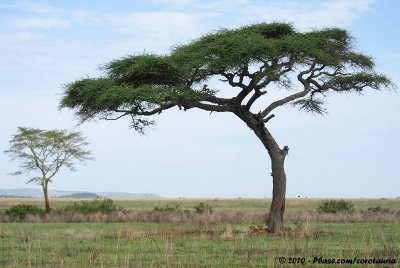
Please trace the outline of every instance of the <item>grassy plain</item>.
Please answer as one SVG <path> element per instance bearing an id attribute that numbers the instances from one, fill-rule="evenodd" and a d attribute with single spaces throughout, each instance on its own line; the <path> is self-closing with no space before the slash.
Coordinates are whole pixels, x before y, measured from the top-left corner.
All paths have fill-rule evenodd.
<path id="1" fill-rule="evenodd" d="M 214 208 L 214 214 L 197 217 L 181 217 L 177 215 L 163 218 L 149 218 L 149 220 L 113 220 L 109 217 L 105 223 L 95 218 L 90 222 L 82 220 L 66 222 L 51 222 L 44 220 L 33 222 L 0 222 L 0 267 L 290 267 L 294 266 L 313 267 L 395 267 L 400 262 L 400 225 L 398 214 L 400 210 L 400 199 L 353 199 L 356 211 L 355 215 L 317 215 L 316 210 L 322 199 L 289 199 L 287 203 L 286 233 L 282 235 L 260 234 L 249 234 L 249 225 L 263 224 L 261 214 L 267 211 L 270 200 L 264 199 L 116 199 L 116 203 L 124 209 L 151 213 L 154 207 L 169 204 L 179 204 L 182 210 L 188 209 L 194 215 L 194 206 L 201 202 L 209 204 Z M 397 264 L 331 264 L 313 263 L 315 257 L 325 259 L 339 258 L 352 259 L 395 259 Z M 41 204 L 42 199 L 0 199 L 0 213 L 10 206 L 18 203 Z M 391 214 L 365 215 L 359 211 L 376 206 L 391 209 Z M 78 200 L 64 199 L 52 199 L 53 207 L 61 207 Z M 290 258 L 301 258 L 295 260 L 304 264 L 288 264 Z M 279 257 L 285 257 L 287 263 L 281 264 Z"/>

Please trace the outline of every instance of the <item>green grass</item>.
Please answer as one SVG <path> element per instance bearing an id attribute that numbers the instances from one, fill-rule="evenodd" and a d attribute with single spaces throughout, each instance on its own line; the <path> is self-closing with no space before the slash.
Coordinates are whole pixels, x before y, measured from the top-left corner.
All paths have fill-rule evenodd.
<path id="1" fill-rule="evenodd" d="M 222 222 L 211 224 L 206 221 L 198 221 L 178 223 L 134 222 L 113 223 L 101 222 L 66 223 L 0 223 L 0 267 L 156 267 L 281 267 L 277 257 L 306 257 L 307 267 L 341 267 L 337 265 L 312 264 L 313 257 L 332 258 L 393 258 L 400 262 L 400 222 L 386 221 L 381 222 L 373 221 L 351 222 L 347 220 L 336 222 L 320 221 L 314 218 L 294 218 L 286 221 L 287 232 L 283 235 L 250 234 L 247 229 L 251 223 L 241 224 L 229 224 Z M 215 211 L 235 211 L 256 212 L 267 209 L 268 201 L 261 199 L 199 200 L 185 199 L 175 200 L 116 200 L 117 205 L 134 210 L 151 210 L 156 206 L 175 203 L 179 203 L 182 209 L 191 209 L 201 201 L 213 206 Z M 290 199 L 288 203 L 288 211 L 296 213 L 315 210 L 322 200 L 308 199 Z M 378 205 L 396 210 L 400 207 L 400 199 L 372 200 L 353 200 L 356 210 L 364 209 Z M 9 207 L 11 201 L 3 199 L 0 203 L 4 208 Z M 53 199 L 54 206 L 61 206 L 71 201 L 60 200 L 60 204 Z M 26 199 L 24 203 L 35 203 L 36 200 Z M 353 265 L 350 267 L 376 267 L 371 266 Z M 293 263 L 282 267 L 299 266 Z M 395 266 L 381 265 L 377 267 L 397 267 Z"/>

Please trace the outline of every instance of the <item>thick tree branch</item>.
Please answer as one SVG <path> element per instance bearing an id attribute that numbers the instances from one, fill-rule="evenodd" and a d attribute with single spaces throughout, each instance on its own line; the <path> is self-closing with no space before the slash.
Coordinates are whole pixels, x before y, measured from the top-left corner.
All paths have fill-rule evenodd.
<path id="1" fill-rule="evenodd" d="M 323 63 L 320 67 L 316 68 L 315 69 L 316 63 L 314 62 L 312 66 L 314 66 L 314 69 L 313 67 L 310 75 L 308 78 L 308 79 L 315 78 L 319 76 L 320 76 L 321 72 L 326 66 Z M 316 72 L 319 72 L 317 75 Z"/>
<path id="2" fill-rule="evenodd" d="M 222 98 L 211 95 L 205 97 L 204 100 L 205 101 L 220 105 L 234 105 L 235 103 L 235 98 L 225 99 L 227 98 Z"/>
<path id="3" fill-rule="evenodd" d="M 158 114 L 165 110 L 172 108 L 176 106 L 183 107 L 184 111 L 193 108 L 197 108 L 208 111 L 215 112 L 231 112 L 235 104 L 233 99 L 228 99 L 220 98 L 213 96 L 208 96 L 203 99 L 205 100 L 191 102 L 173 103 L 166 104 L 152 110 L 146 111 L 139 111 L 138 107 L 129 110 L 117 109 L 113 110 L 113 112 L 118 113 L 123 113 L 117 117 L 111 118 L 106 115 L 103 119 L 112 121 L 117 120 L 123 117 L 128 115 L 135 116 L 150 116 Z M 205 103 L 203 102 L 209 102 L 214 104 Z"/>
<path id="4" fill-rule="evenodd" d="M 239 76 L 239 82 L 235 82 L 234 80 L 235 76 L 233 73 L 226 73 L 222 71 L 221 72 L 217 72 L 217 74 L 219 74 L 227 79 L 227 82 L 233 87 L 239 87 L 243 89 L 247 86 L 242 83 L 243 79 L 243 77 L 241 79 L 240 76 L 244 76 L 245 75 L 241 74 Z"/>
<path id="5" fill-rule="evenodd" d="M 316 63 L 313 63 L 309 69 L 304 71 L 300 72 L 297 77 L 299 81 L 303 84 L 304 88 L 304 90 L 288 96 L 272 103 L 264 110 L 260 113 L 260 118 L 265 118 L 270 112 L 276 108 L 294 100 L 304 97 L 311 91 L 310 82 L 306 79 L 303 76 L 310 73 L 314 70 Z"/>
<path id="6" fill-rule="evenodd" d="M 193 102 L 195 103 L 190 103 L 182 105 L 184 108 L 184 110 L 187 110 L 193 108 L 197 108 L 208 111 L 213 112 L 233 112 L 235 108 L 235 105 L 222 105 L 224 106 L 208 104 L 200 102 Z"/>
<path id="7" fill-rule="evenodd" d="M 293 59 L 279 63 L 279 60 L 275 60 L 270 63 L 260 58 L 256 59 L 263 63 L 259 68 L 259 70 L 252 74 L 247 75 L 251 80 L 247 86 L 237 95 L 236 99 L 239 104 L 254 90 L 259 90 L 265 87 L 273 81 L 276 81 L 277 78 L 271 77 L 268 76 L 268 73 L 273 73 L 278 70 L 278 76 L 279 78 L 286 73 L 292 71 L 293 65 Z M 259 97 L 256 93 L 252 97 L 256 98 L 254 101 L 252 98 L 252 102 L 250 105 Z M 245 106 L 249 108 L 248 104 Z M 263 81 L 260 83 L 261 79 Z"/>
<path id="8" fill-rule="evenodd" d="M 171 108 L 178 105 L 177 103 L 170 103 L 168 104 L 162 105 L 159 107 L 149 111 L 139 111 L 138 107 L 128 110 L 115 109 L 112 111 L 119 113 L 123 113 L 122 115 L 116 118 L 112 119 L 108 118 L 107 120 L 116 120 L 124 116 L 129 115 L 148 116 L 159 114 L 163 111 Z"/>
<path id="9" fill-rule="evenodd" d="M 253 88 L 250 83 L 249 86 L 245 88 L 240 92 L 239 93 L 235 98 L 235 99 L 238 104 L 242 104 L 240 103 L 246 98 L 248 94 L 250 94 L 253 89 Z"/>
<path id="10" fill-rule="evenodd" d="M 312 62 L 310 68 L 299 73 L 297 76 L 298 81 L 304 86 L 304 90 L 288 96 L 272 103 L 265 109 L 259 114 L 261 118 L 265 118 L 271 111 L 278 107 L 283 105 L 300 98 L 304 97 L 309 93 L 310 93 L 312 89 L 311 90 L 310 84 L 315 84 L 316 87 L 320 86 L 316 81 L 312 80 L 312 77 L 314 73 L 315 75 L 315 71 L 319 71 L 325 68 L 324 64 L 320 67 L 316 68 L 317 62 L 313 61 L 315 62 Z M 310 74 L 307 78 L 303 77 L 308 74 Z M 323 88 L 320 89 L 323 90 Z"/>
<path id="11" fill-rule="evenodd" d="M 272 103 L 264 110 L 260 113 L 261 118 L 265 118 L 270 112 L 276 108 L 299 98 L 305 97 L 311 90 L 309 86 L 306 86 L 303 91 L 290 95 L 284 98 L 279 100 Z"/>
<path id="12" fill-rule="evenodd" d="M 266 123 L 270 120 L 276 116 L 273 114 L 272 114 L 270 115 L 263 120 L 264 123 Z"/>
<path id="13" fill-rule="evenodd" d="M 258 89 L 255 89 L 255 93 L 252 96 L 247 103 L 245 107 L 246 110 L 250 110 L 251 107 L 256 100 L 263 95 L 267 93 L 266 91 L 262 92 Z"/>

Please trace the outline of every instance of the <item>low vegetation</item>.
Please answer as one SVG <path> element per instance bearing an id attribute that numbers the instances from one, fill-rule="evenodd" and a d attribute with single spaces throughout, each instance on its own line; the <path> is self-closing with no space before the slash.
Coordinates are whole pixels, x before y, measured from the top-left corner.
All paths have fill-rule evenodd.
<path id="1" fill-rule="evenodd" d="M 114 201 L 105 199 L 75 201 L 66 199 L 54 201 L 55 209 L 48 215 L 26 215 L 23 220 L 12 217 L 5 212 L 17 206 L 14 202 L 24 202 L 32 206 L 42 203 L 36 199 L 0 199 L 0 267 L 78 267 L 193 267 L 280 267 L 279 257 L 303 257 L 312 262 L 314 257 L 331 258 L 380 258 L 400 261 L 400 247 L 398 243 L 400 239 L 400 199 L 346 200 L 353 204 L 354 213 L 321 213 L 317 210 L 325 201 L 310 199 L 288 199 L 286 219 L 288 224 L 283 235 L 268 234 L 265 225 L 267 214 L 259 211 L 261 206 L 267 207 L 268 199 L 221 199 L 199 200 L 187 199 L 165 200 L 139 200 L 123 199 Z M 64 208 L 92 207 L 94 204 L 106 204 L 115 209 L 85 213 L 81 210 L 68 210 Z M 316 263 L 311 267 L 326 267 L 326 265 Z M 397 267 L 394 265 L 384 265 L 380 267 Z"/>
<path id="2" fill-rule="evenodd" d="M 45 210 L 35 205 L 25 204 L 18 204 L 20 205 L 16 205 L 9 208 L 5 211 L 5 215 L 9 216 L 11 219 L 15 219 L 24 220 L 27 215 L 42 216 L 45 214 Z"/>
<path id="3" fill-rule="evenodd" d="M 203 203 L 204 202 L 200 202 L 199 204 L 194 207 L 196 212 L 196 213 L 201 214 L 211 214 L 213 213 L 213 209 L 211 205 Z"/>
<path id="4" fill-rule="evenodd" d="M 334 214 L 341 213 L 347 213 L 349 214 L 354 213 L 354 204 L 351 202 L 342 199 L 340 200 L 331 200 L 325 201 L 320 205 L 318 207 L 318 212 L 321 213 L 330 213 Z"/>
<path id="5" fill-rule="evenodd" d="M 369 207 L 365 210 L 361 210 L 362 213 L 369 214 L 391 214 L 395 213 L 394 211 L 388 208 L 383 208 L 380 206 L 377 206 L 373 207 Z"/>
<path id="6" fill-rule="evenodd" d="M 155 206 L 153 210 L 156 212 L 167 213 L 182 213 L 182 211 L 179 204 L 175 203 L 171 203 L 173 204 L 165 204 L 161 206 Z"/>
<path id="7" fill-rule="evenodd" d="M 77 202 L 72 203 L 74 204 L 69 205 L 62 209 L 61 208 L 61 212 L 73 212 L 80 213 L 84 215 L 99 213 L 104 214 L 109 214 L 118 210 L 119 209 L 112 199 L 106 198 L 96 198 L 93 200 L 88 200 Z"/>

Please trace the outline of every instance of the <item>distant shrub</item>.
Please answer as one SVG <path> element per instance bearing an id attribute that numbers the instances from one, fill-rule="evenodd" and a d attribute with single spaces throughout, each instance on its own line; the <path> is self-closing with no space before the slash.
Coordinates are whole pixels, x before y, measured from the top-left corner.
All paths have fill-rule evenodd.
<path id="1" fill-rule="evenodd" d="M 167 204 L 162 206 L 156 206 L 153 210 L 157 212 L 168 213 L 178 213 L 182 212 L 182 211 L 179 204 L 175 203 L 171 204 Z"/>
<path id="2" fill-rule="evenodd" d="M 201 214 L 212 214 L 213 212 L 213 208 L 208 204 L 206 204 L 202 202 L 200 203 L 194 207 L 196 212 L 196 213 Z"/>
<path id="3" fill-rule="evenodd" d="M 75 212 L 80 213 L 85 215 L 99 213 L 105 214 L 109 214 L 118 210 L 119 209 L 115 204 L 113 200 L 108 198 L 96 198 L 96 199 L 89 201 L 80 201 L 79 203 L 75 202 L 71 205 L 66 206 L 63 211 L 71 212 Z"/>
<path id="4" fill-rule="evenodd" d="M 391 214 L 395 212 L 393 211 L 388 208 L 382 208 L 381 206 L 377 206 L 375 207 L 368 207 L 367 210 L 361 210 L 362 213 L 369 214 Z"/>
<path id="5" fill-rule="evenodd" d="M 11 217 L 20 218 L 18 219 L 23 219 L 28 215 L 32 215 L 43 216 L 45 213 L 44 209 L 41 208 L 35 205 L 23 204 L 18 204 L 20 205 L 15 205 L 9 208 L 5 211 L 5 214 Z"/>
<path id="6" fill-rule="evenodd" d="M 329 213 L 333 214 L 342 213 L 347 213 L 349 214 L 354 212 L 354 205 L 352 202 L 348 202 L 342 199 L 340 200 L 331 200 L 325 201 L 320 205 L 318 207 L 317 211 L 320 213 Z"/>

